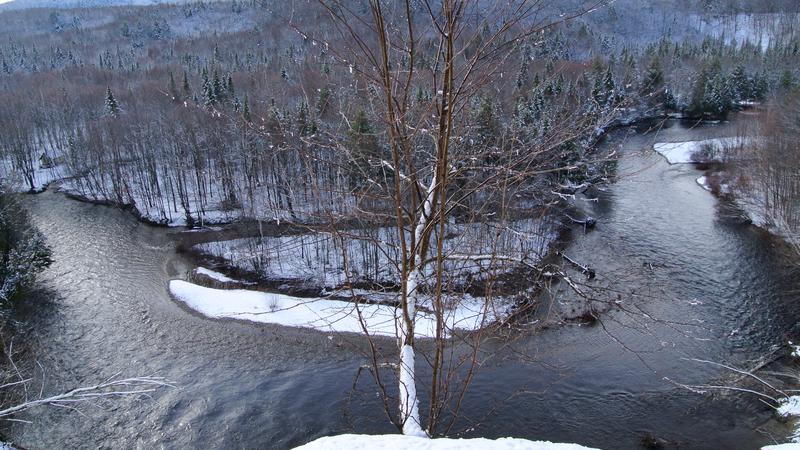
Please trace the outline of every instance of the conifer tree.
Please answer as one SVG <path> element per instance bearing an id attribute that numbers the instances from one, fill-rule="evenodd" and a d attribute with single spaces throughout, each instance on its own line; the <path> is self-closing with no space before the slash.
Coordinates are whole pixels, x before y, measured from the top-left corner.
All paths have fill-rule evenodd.
<path id="1" fill-rule="evenodd" d="M 168 93 L 171 97 L 173 101 L 178 102 L 180 101 L 180 94 L 177 88 L 173 73 L 169 72 Z"/>
<path id="2" fill-rule="evenodd" d="M 220 78 L 216 69 L 215 69 L 213 73 L 213 77 L 212 86 L 213 94 L 215 101 L 223 99 L 226 95 L 225 88 Z"/>
<path id="3" fill-rule="evenodd" d="M 108 114 L 114 117 L 118 117 L 120 109 L 118 103 L 115 98 L 110 87 L 107 87 L 107 90 L 105 102 L 105 106 Z"/>
<path id="4" fill-rule="evenodd" d="M 246 95 L 245 94 L 244 102 L 242 108 L 242 117 L 245 121 L 249 123 L 252 122 L 251 114 L 249 106 L 248 96 Z"/>
<path id="5" fill-rule="evenodd" d="M 358 111 L 350 125 L 350 129 L 348 134 L 349 148 L 355 164 L 359 171 L 365 173 L 370 177 L 373 171 L 372 167 L 379 167 L 378 160 L 380 154 L 378 142 L 375 134 L 364 110 L 363 109 Z M 351 187 L 358 187 L 359 183 L 363 181 L 363 177 L 358 173 L 353 173 L 351 177 Z"/>
<path id="6" fill-rule="evenodd" d="M 231 97 L 235 97 L 235 94 L 233 80 L 231 75 L 230 74 L 227 76 L 226 87 L 227 95 Z"/>
<path id="7" fill-rule="evenodd" d="M 182 88 L 184 96 L 188 98 L 192 95 L 191 87 L 188 78 L 187 72 L 185 71 L 184 70 L 183 75 Z"/>

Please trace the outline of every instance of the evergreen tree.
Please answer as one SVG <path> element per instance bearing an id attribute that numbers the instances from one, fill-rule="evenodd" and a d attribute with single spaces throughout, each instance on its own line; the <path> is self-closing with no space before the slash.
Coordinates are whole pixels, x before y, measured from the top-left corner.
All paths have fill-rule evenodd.
<path id="1" fill-rule="evenodd" d="M 214 91 L 212 84 L 208 82 L 205 86 L 203 93 L 203 102 L 205 106 L 210 107 L 217 103 L 217 98 Z"/>
<path id="2" fill-rule="evenodd" d="M 216 69 L 215 69 L 213 73 L 212 89 L 215 101 L 222 100 L 226 95 L 225 88 L 220 78 Z"/>
<path id="3" fill-rule="evenodd" d="M 331 92 L 329 88 L 326 86 L 320 89 L 317 103 L 317 110 L 318 114 L 322 115 L 327 108 Z"/>
<path id="4" fill-rule="evenodd" d="M 211 86 L 210 80 L 209 79 L 208 72 L 207 68 L 203 67 L 201 74 L 201 78 L 202 82 L 201 87 L 204 94 L 210 90 Z"/>
<path id="5" fill-rule="evenodd" d="M 297 128 L 298 132 L 301 136 L 305 136 L 313 134 L 313 128 L 312 123 L 309 116 L 308 104 L 304 101 L 299 103 L 297 118 Z"/>
<path id="6" fill-rule="evenodd" d="M 616 103 L 618 99 L 618 95 L 614 81 L 612 72 L 610 66 L 607 68 L 603 78 L 603 88 L 605 92 L 606 106 L 612 105 Z"/>
<path id="7" fill-rule="evenodd" d="M 494 147 L 497 143 L 500 128 L 499 123 L 494 111 L 493 105 L 489 97 L 484 97 L 481 102 L 480 108 L 475 118 L 476 144 L 487 147 Z"/>
<path id="8" fill-rule="evenodd" d="M 184 71 L 183 74 L 182 89 L 184 94 L 188 99 L 192 94 L 191 87 L 188 79 L 188 75 L 186 71 Z"/>
<path id="9" fill-rule="evenodd" d="M 115 98 L 110 88 L 111 87 L 107 87 L 106 99 L 105 100 L 105 105 L 107 113 L 113 117 L 118 117 L 120 109 L 118 103 Z"/>
<path id="10" fill-rule="evenodd" d="M 227 95 L 231 97 L 235 97 L 235 93 L 234 86 L 232 78 L 233 77 L 229 74 L 227 77 L 226 86 Z"/>
<path id="11" fill-rule="evenodd" d="M 245 95 L 244 102 L 242 108 L 242 117 L 245 121 L 249 123 L 252 122 L 251 114 L 249 104 L 248 97 L 249 96 Z"/>
<path id="12" fill-rule="evenodd" d="M 654 58 L 648 68 L 643 78 L 640 90 L 640 95 L 649 95 L 658 91 L 663 87 L 664 79 L 664 75 L 657 58 Z"/>
<path id="13" fill-rule="evenodd" d="M 180 101 L 180 94 L 177 88 L 173 73 L 169 72 L 168 93 L 171 97 L 173 101 L 178 102 Z"/>
<path id="14" fill-rule="evenodd" d="M 791 70 L 785 68 L 781 73 L 778 83 L 779 88 L 785 91 L 790 91 L 794 86 L 795 82 L 793 74 Z"/>
<path id="15" fill-rule="evenodd" d="M 350 178 L 352 187 L 357 187 L 361 185 L 364 173 L 368 176 L 374 176 L 374 169 L 380 168 L 380 161 L 378 161 L 380 154 L 377 138 L 373 130 L 364 110 L 359 110 L 350 125 L 350 129 L 348 135 L 348 146 L 355 164 L 359 170 L 352 173 Z"/>
<path id="16" fill-rule="evenodd" d="M 752 99 L 752 81 L 747 75 L 743 66 L 737 65 L 731 74 L 730 80 L 734 101 L 742 101 Z"/>

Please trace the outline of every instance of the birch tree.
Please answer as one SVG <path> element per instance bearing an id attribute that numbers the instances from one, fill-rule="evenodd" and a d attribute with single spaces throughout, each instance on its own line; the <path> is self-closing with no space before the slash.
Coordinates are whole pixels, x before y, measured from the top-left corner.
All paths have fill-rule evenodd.
<path id="1" fill-rule="evenodd" d="M 541 1 L 473 2 L 462 0 L 384 2 L 379 0 L 355 2 L 319 0 L 337 27 L 333 36 L 310 36 L 327 43 L 335 54 L 338 63 L 351 67 L 357 87 L 362 87 L 380 122 L 379 133 L 387 150 L 385 159 L 376 158 L 369 163 L 384 170 L 382 179 L 372 181 L 374 194 L 386 200 L 398 248 L 396 266 L 398 281 L 398 415 L 393 417 L 403 434 L 428 437 L 436 434 L 446 412 L 455 417 L 476 363 L 477 344 L 466 361 L 468 373 L 460 394 L 454 394 L 446 359 L 449 330 L 445 311 L 452 306 L 447 295 L 448 262 L 458 260 L 494 267 L 511 264 L 530 265 L 525 258 L 498 253 L 495 243 L 488 243 L 486 253 L 462 252 L 444 243 L 458 211 L 467 212 L 461 220 L 468 223 L 484 215 L 493 216 L 493 224 L 504 224 L 512 210 L 509 205 L 525 190 L 535 190 L 546 175 L 565 170 L 565 156 L 590 124 L 584 115 L 576 113 L 539 134 L 509 133 L 490 139 L 470 139 L 474 126 L 469 116 L 475 102 L 481 95 L 492 96 L 514 87 L 511 57 L 523 42 L 538 39 L 553 26 L 601 6 L 602 2 L 595 2 L 550 21 Z M 427 422 L 421 417 L 416 362 L 418 310 L 422 296 L 436 318 L 434 350 L 426 359 L 431 368 Z M 377 361 L 373 358 L 376 381 L 383 386 Z"/>

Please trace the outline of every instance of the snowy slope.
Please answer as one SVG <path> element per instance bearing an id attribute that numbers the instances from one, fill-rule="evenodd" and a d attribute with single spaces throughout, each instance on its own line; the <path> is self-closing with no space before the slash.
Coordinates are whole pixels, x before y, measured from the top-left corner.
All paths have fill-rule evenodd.
<path id="1" fill-rule="evenodd" d="M 7 1 L 0 0 L 0 11 L 7 10 L 14 10 L 36 8 L 71 8 L 112 6 L 123 5 L 142 5 L 165 4 L 176 4 L 193 2 L 197 0 L 13 0 Z"/>
<path id="2" fill-rule="evenodd" d="M 483 438 L 467 439 L 433 439 L 399 435 L 344 435 L 324 437 L 297 448 L 296 450 L 337 450 L 341 449 L 358 450 L 401 450 L 405 449 L 424 450 L 484 450 L 488 449 L 521 450 L 591 450 L 590 448 L 575 444 L 553 443 L 545 441 L 532 441 L 514 438 L 502 438 L 495 440 L 491 440 Z"/>

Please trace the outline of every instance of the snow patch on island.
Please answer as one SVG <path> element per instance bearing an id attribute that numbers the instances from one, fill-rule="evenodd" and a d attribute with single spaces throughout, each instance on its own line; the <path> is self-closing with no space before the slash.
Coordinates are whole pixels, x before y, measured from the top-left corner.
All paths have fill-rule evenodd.
<path id="1" fill-rule="evenodd" d="M 203 267 L 197 267 L 193 272 L 198 275 L 203 275 L 217 281 L 224 283 L 229 283 L 238 282 L 238 280 L 233 279 L 219 272 L 214 271 Z"/>
<path id="2" fill-rule="evenodd" d="M 697 162 L 692 156 L 703 151 L 719 152 L 725 148 L 729 148 L 747 144 L 751 139 L 739 137 L 728 137 L 726 138 L 721 138 L 693 141 L 665 143 L 654 143 L 654 150 L 665 157 L 669 164 L 683 164 Z M 711 160 L 715 159 L 713 155 L 709 155 Z"/>
<path id="3" fill-rule="evenodd" d="M 193 310 L 208 317 L 235 319 L 294 327 L 312 328 L 321 331 L 363 333 L 362 319 L 371 335 L 397 336 L 396 323 L 401 311 L 394 306 L 382 304 L 367 304 L 321 298 L 304 298 L 280 294 L 238 289 L 228 290 L 208 288 L 181 280 L 171 280 L 169 288 L 174 297 Z M 453 308 L 446 310 L 445 315 L 446 328 L 450 333 L 454 330 L 477 330 L 503 317 L 499 311 L 507 311 L 508 308 L 487 305 L 485 299 L 467 296 L 452 299 Z M 436 317 L 423 311 L 417 311 L 415 332 L 418 337 L 435 338 Z"/>
<path id="4" fill-rule="evenodd" d="M 462 439 L 451 439 L 445 438 L 431 439 L 420 437 L 398 435 L 364 435 L 345 434 L 336 436 L 323 437 L 302 446 L 296 448 L 296 450 L 338 450 L 344 448 L 352 450 L 406 449 L 425 450 L 484 450 L 488 449 L 523 450 L 592 450 L 591 448 L 571 443 L 554 443 L 546 441 L 533 441 L 516 438 L 501 438 L 494 440 L 484 438 Z"/>
<path id="5" fill-rule="evenodd" d="M 776 411 L 778 415 L 785 418 L 790 417 L 797 418 L 800 414 L 800 395 L 795 395 L 784 399 L 780 403 Z M 800 449 L 800 422 L 795 418 L 794 427 L 794 431 L 790 438 L 791 443 L 780 446 L 774 446 L 764 447 L 764 449 L 779 449 L 783 450 L 790 449 Z"/>
<path id="6" fill-rule="evenodd" d="M 699 185 L 704 189 L 708 191 L 712 191 L 708 184 L 708 179 L 706 176 L 702 176 L 698 178 L 697 179 L 696 181 L 698 185 Z"/>

